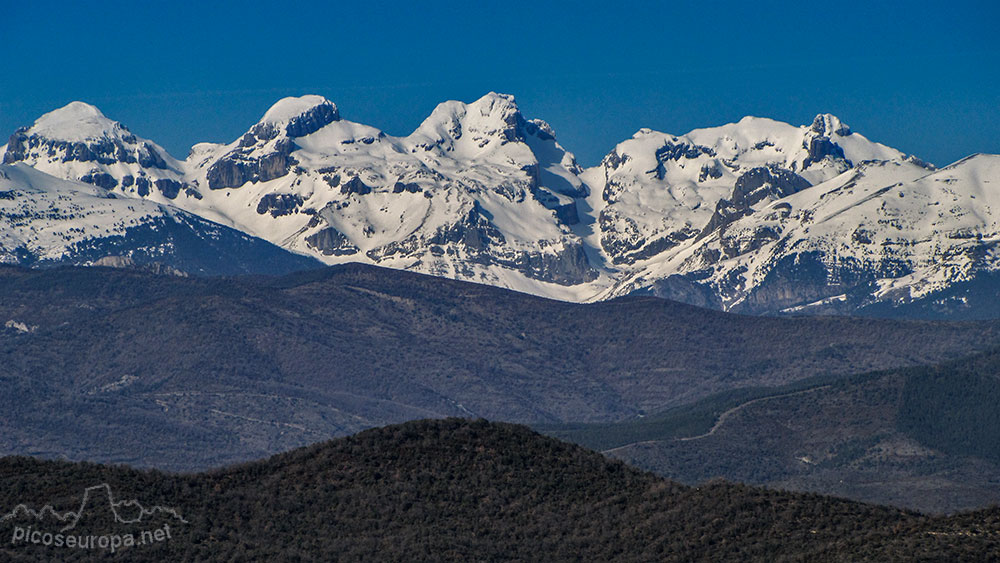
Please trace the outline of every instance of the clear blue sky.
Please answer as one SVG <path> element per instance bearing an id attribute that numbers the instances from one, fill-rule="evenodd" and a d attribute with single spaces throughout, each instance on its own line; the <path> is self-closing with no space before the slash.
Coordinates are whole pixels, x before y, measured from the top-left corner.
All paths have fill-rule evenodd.
<path id="1" fill-rule="evenodd" d="M 997 2 L 521 2 L 363 2 L 193 3 L 132 1 L 126 2 L 5 2 L 0 19 L 0 137 L 74 99 L 93 103 L 140 135 L 155 140 L 181 159 L 195 141 L 233 141 L 281 96 L 317 93 L 336 101 L 344 117 L 370 124 L 396 135 L 407 135 L 442 100 L 470 101 L 491 90 L 515 94 L 525 115 L 549 121 L 563 145 L 575 152 L 582 164 L 590 165 L 642 126 L 677 134 L 757 114 L 801 125 L 820 112 L 834 113 L 862 134 L 942 166 L 972 152 L 1000 153 L 1000 8 Z"/>

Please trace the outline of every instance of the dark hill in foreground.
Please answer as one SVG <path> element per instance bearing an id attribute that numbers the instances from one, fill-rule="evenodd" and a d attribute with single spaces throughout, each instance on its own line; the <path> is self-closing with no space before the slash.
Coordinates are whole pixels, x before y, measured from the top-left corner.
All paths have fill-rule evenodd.
<path id="1" fill-rule="evenodd" d="M 181 278 L 105 268 L 69 268 L 40 271 L 0 267 L 0 452 L 192 470 L 261 457 L 374 426 L 422 418 L 468 416 L 527 423 L 625 420 L 738 387 L 782 384 L 817 375 L 840 376 L 867 370 L 935 362 L 985 348 L 1000 341 L 996 323 L 942 323 L 839 318 L 767 318 L 732 315 L 653 298 L 629 298 L 589 305 L 556 302 L 491 287 L 368 266 L 353 265 L 299 273 L 280 278 Z"/>
<path id="2" fill-rule="evenodd" d="M 118 552 L 121 561 L 326 561 L 330 560 L 447 561 L 858 561 L 917 560 L 982 561 L 1000 556 L 997 528 L 1000 512 L 989 510 L 948 518 L 936 518 L 821 496 L 779 492 L 719 482 L 691 488 L 669 482 L 583 449 L 513 425 L 450 419 L 407 423 L 300 449 L 262 461 L 198 475 L 182 476 L 136 471 L 128 468 L 11 458 L 0 459 L 0 505 L 5 512 L 19 502 L 35 508 L 50 502 L 57 510 L 76 509 L 80 491 L 96 483 L 107 483 L 119 499 L 137 499 L 146 506 L 161 505 L 174 509 L 186 524 L 161 514 L 136 525 L 86 520 L 71 533 L 119 533 L 169 523 L 170 539 Z M 100 553 L 3 541 L 0 548 L 5 561 L 92 560 Z M 49 530 L 54 523 L 19 519 L 0 523 L 0 532 L 8 539 L 18 524 Z M 97 508 L 84 516 L 101 515 Z"/>

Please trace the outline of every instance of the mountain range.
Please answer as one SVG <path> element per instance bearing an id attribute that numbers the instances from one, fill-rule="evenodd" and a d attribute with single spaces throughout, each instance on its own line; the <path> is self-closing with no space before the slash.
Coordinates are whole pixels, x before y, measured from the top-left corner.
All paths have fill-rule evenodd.
<path id="1" fill-rule="evenodd" d="M 648 294 L 727 311 L 761 314 L 809 313 L 960 318 L 985 317 L 995 310 L 1000 233 L 999 156 L 979 154 L 939 168 L 864 137 L 828 113 L 801 127 L 755 117 L 678 136 L 644 129 L 612 149 L 598 166 L 584 169 L 558 141 L 547 122 L 524 117 L 512 96 L 492 92 L 471 103 L 443 102 L 409 135 L 401 138 L 342 118 L 335 103 L 313 95 L 281 99 L 239 138 L 228 144 L 200 143 L 181 161 L 84 102 L 73 102 L 16 131 L 0 151 L 0 261 L 21 264 L 92 264 L 100 260 L 157 265 L 191 273 L 225 273 L 226 255 L 241 251 L 240 272 L 273 273 L 346 262 L 361 262 L 487 284 L 567 301 L 596 301 L 629 294 Z"/>

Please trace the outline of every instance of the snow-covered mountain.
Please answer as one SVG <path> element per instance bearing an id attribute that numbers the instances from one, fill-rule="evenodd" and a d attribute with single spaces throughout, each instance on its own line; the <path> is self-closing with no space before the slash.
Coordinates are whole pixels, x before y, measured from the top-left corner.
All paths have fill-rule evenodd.
<path id="1" fill-rule="evenodd" d="M 991 182 L 1000 183 L 996 157 L 980 154 L 940 170 L 855 133 L 835 116 L 823 114 L 804 127 L 751 116 L 735 123 L 676 136 L 644 129 L 615 147 L 598 166 L 583 171 L 545 122 L 523 117 L 512 96 L 491 93 L 471 103 L 451 101 L 440 104 L 412 134 L 401 138 L 342 118 L 335 104 L 319 96 L 288 97 L 275 104 L 240 138 L 226 145 L 198 143 L 184 162 L 78 101 L 46 115 L 12 135 L 2 160 L 64 179 L 93 184 L 97 201 L 109 195 L 187 212 L 330 264 L 359 261 L 496 285 L 565 300 L 588 301 L 635 293 L 648 293 L 727 310 L 763 313 L 787 311 L 848 312 L 927 299 L 1000 268 L 993 256 L 1000 208 L 992 202 Z M 954 307 L 971 307 L 959 294 L 948 296 Z"/>
<path id="2" fill-rule="evenodd" d="M 701 286 L 713 288 L 727 309 L 754 312 L 781 310 L 795 311 L 848 312 L 881 302 L 897 306 L 930 299 L 949 287 L 1000 270 L 998 255 L 1000 195 L 992 186 L 1000 181 L 1000 156 L 976 155 L 932 173 L 909 162 L 869 162 L 826 182 L 762 208 L 760 212 L 740 219 L 673 259 L 676 273 L 689 276 L 695 271 Z M 951 309 L 968 309 L 974 305 L 961 295 L 948 297 L 954 303 L 937 303 Z"/>
<path id="3" fill-rule="evenodd" d="M 0 165 L 0 263 L 43 266 L 64 264 L 153 267 L 164 272 L 202 274 L 284 273 L 317 266 L 312 259 L 290 253 L 265 241 L 172 207 L 140 199 L 118 197 L 104 188 L 84 183 L 59 179 L 19 162 L 12 165 Z"/>
<path id="4" fill-rule="evenodd" d="M 1 162 L 5 164 L 24 162 L 39 170 L 64 179 L 77 180 L 109 190 L 116 188 L 145 196 L 156 190 L 172 200 L 182 187 L 183 165 L 154 143 L 136 136 L 123 125 L 107 118 L 95 107 L 82 102 L 72 102 L 66 106 L 43 115 L 29 128 L 18 129 L 10 138 Z"/>
<path id="5" fill-rule="evenodd" d="M 104 118 L 97 109 L 78 102 L 46 115 L 12 137 L 4 161 L 23 162 L 63 178 L 95 183 L 114 193 L 169 204 L 270 241 L 291 251 L 316 257 L 329 264 L 360 261 L 504 286 L 577 300 L 594 291 L 586 284 L 599 276 L 587 260 L 582 240 L 570 227 L 578 221 L 576 200 L 588 194 L 573 156 L 560 147 L 547 123 L 525 120 L 511 96 L 490 93 L 473 103 L 443 102 L 409 137 L 394 137 L 368 126 L 341 119 L 335 104 L 317 95 L 283 99 L 274 105 L 243 137 L 227 145 L 198 144 L 185 162 L 175 161 L 153 143 L 134 136 L 123 126 Z M 152 166 L 141 163 L 134 153 L 161 155 Z M 79 133 L 66 125 L 74 119 L 84 122 Z M 152 189 L 143 189 L 134 178 L 149 178 Z M 114 152 L 123 158 L 94 158 Z M 91 150 L 74 150 L 79 144 Z"/>
<path id="6" fill-rule="evenodd" d="M 615 265 L 631 264 L 657 255 L 716 228 L 728 217 L 741 212 L 748 195 L 750 200 L 781 197 L 836 176 L 860 161 L 902 159 L 904 155 L 852 132 L 833 115 L 819 115 L 810 127 L 796 127 L 768 119 L 748 117 L 737 123 L 714 128 L 696 130 L 680 137 L 644 129 L 619 145 L 605 157 L 600 165 L 587 171 L 583 178 L 595 188 L 590 203 L 597 217 L 600 239 L 593 241 Z"/>

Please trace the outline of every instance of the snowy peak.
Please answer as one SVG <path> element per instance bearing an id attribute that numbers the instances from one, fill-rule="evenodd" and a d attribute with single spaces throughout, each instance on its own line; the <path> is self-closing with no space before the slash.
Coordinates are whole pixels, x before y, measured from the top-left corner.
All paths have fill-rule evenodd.
<path id="1" fill-rule="evenodd" d="M 335 119 L 339 118 L 338 109 L 334 103 L 322 96 L 316 95 L 306 95 L 299 97 L 286 97 L 273 104 L 265 113 L 260 122 L 265 123 L 286 123 L 303 116 L 321 111 L 331 112 Z"/>
<path id="2" fill-rule="evenodd" d="M 10 138 L 3 162 L 9 164 L 22 161 L 33 161 L 57 158 L 63 162 L 75 161 L 108 163 L 119 160 L 134 161 L 143 160 L 143 165 L 158 168 L 167 168 L 164 150 L 135 136 L 122 124 L 106 117 L 98 108 L 83 102 L 75 101 L 63 107 L 43 115 L 30 127 L 18 129 Z"/>
<path id="3" fill-rule="evenodd" d="M 599 166 L 584 173 L 583 178 L 595 191 L 590 204 L 595 208 L 600 235 L 591 239 L 615 265 L 632 264 L 666 256 L 771 202 L 833 178 L 866 161 L 903 160 L 904 154 L 855 134 L 834 115 L 820 113 L 810 125 L 796 126 L 766 118 L 748 116 L 735 123 L 700 129 L 678 136 L 642 128 L 607 155 Z"/>
<path id="4" fill-rule="evenodd" d="M 330 263 L 364 261 L 453 277 L 486 280 L 525 291 L 539 283 L 571 287 L 598 276 L 585 257 L 582 243 L 570 226 L 579 221 L 575 198 L 587 193 L 574 158 L 556 143 L 552 129 L 542 121 L 526 121 L 511 96 L 491 93 L 469 104 L 455 101 L 440 104 L 414 133 L 404 138 L 393 137 L 375 128 L 339 118 L 334 105 L 318 95 L 283 99 L 273 106 L 243 137 L 228 145 L 200 145 L 193 151 L 185 181 L 201 188 L 202 199 L 178 198 L 176 205 Z"/>
<path id="5" fill-rule="evenodd" d="M 852 134 L 851 129 L 846 125 L 841 122 L 839 118 L 831 114 L 820 114 L 815 117 L 810 129 L 814 132 L 828 137 L 832 135 L 843 136 L 847 136 Z"/>
<path id="6" fill-rule="evenodd" d="M 212 163 L 207 169 L 206 180 L 210 190 L 238 188 L 249 182 L 264 182 L 285 176 L 296 161 L 290 155 L 297 147 L 293 139 L 310 135 L 332 123 L 340 120 L 338 108 L 334 103 L 319 95 L 307 95 L 300 97 L 286 97 L 276 102 L 252 128 L 226 153 Z"/>
<path id="7" fill-rule="evenodd" d="M 251 129 L 250 134 L 260 139 L 269 140 L 280 134 L 293 138 L 308 135 L 331 123 L 340 119 L 338 108 L 334 103 L 321 96 L 315 95 L 308 95 L 300 97 L 287 97 L 278 101 L 268 110 L 257 124 Z"/>
<path id="8" fill-rule="evenodd" d="M 491 92 L 469 105 L 466 115 L 466 122 L 469 127 L 477 129 L 488 135 L 501 135 L 508 141 L 522 140 L 518 137 L 524 125 L 525 121 L 512 95 Z"/>
<path id="9" fill-rule="evenodd" d="M 58 178 L 92 184 L 106 190 L 120 189 L 145 196 L 155 191 L 171 200 L 184 187 L 179 180 L 183 174 L 183 165 L 154 143 L 134 135 L 122 124 L 108 118 L 94 106 L 81 102 L 74 102 L 40 117 L 31 127 L 19 129 L 10 138 L 2 160 L 4 164 L 24 163 Z"/>
<path id="10" fill-rule="evenodd" d="M 119 138 L 130 135 L 128 129 L 121 124 L 108 118 L 95 106 L 79 101 L 74 101 L 63 107 L 42 115 L 26 132 L 30 135 L 36 135 L 54 140 L 77 142 L 107 138 Z"/>
<path id="11" fill-rule="evenodd" d="M 490 92 L 476 101 L 469 103 L 450 101 L 439 104 L 431 114 L 405 141 L 417 151 L 430 153 L 436 157 L 494 166 L 519 168 L 527 172 L 534 186 L 573 198 L 585 196 L 590 191 L 578 176 L 583 172 L 573 155 L 557 143 L 552 126 L 540 119 L 525 119 L 512 95 Z M 567 204 L 557 196 L 536 193 L 535 196 L 546 200 L 546 205 L 554 208 Z"/>
<path id="12" fill-rule="evenodd" d="M 659 295 L 740 312 L 825 312 L 853 313 L 868 307 L 900 307 L 924 299 L 934 311 L 968 311 L 975 307 L 960 292 L 944 299 L 941 294 L 963 286 L 972 290 L 977 279 L 1000 270 L 997 248 L 1000 241 L 1000 195 L 989 185 L 1000 178 L 1000 156 L 973 156 L 934 172 L 909 159 L 869 160 L 826 182 L 790 193 L 772 193 L 767 201 L 741 213 L 730 213 L 730 220 L 680 251 L 644 266 L 616 290 L 617 295 L 645 288 Z M 990 301 L 995 293 L 986 286 Z"/>
<path id="13" fill-rule="evenodd" d="M 492 92 L 469 104 L 457 101 L 450 101 L 439 104 L 431 114 L 410 137 L 411 142 L 427 150 L 438 148 L 446 152 L 455 152 L 464 157 L 482 156 L 496 151 L 505 145 L 524 141 L 526 135 L 541 131 L 536 123 L 531 125 L 531 132 L 526 130 L 529 124 L 522 115 L 513 96 Z"/>

